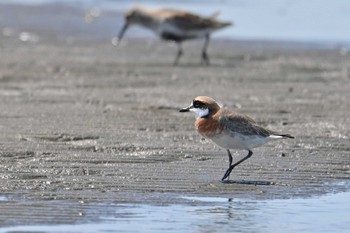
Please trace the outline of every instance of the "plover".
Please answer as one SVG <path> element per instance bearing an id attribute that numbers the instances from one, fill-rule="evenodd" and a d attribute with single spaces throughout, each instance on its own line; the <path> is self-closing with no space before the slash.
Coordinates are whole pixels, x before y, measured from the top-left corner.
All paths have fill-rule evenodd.
<path id="1" fill-rule="evenodd" d="M 250 117 L 219 106 L 219 104 L 212 98 L 204 96 L 197 96 L 189 107 L 181 109 L 180 112 L 186 112 L 191 111 L 196 115 L 195 127 L 200 135 L 211 140 L 221 147 L 227 150 L 229 161 L 229 167 L 221 180 L 223 181 L 228 178 L 232 170 L 238 165 L 253 155 L 252 149 L 273 140 L 287 138 L 295 138 L 289 134 L 285 134 L 270 130 L 260 126 Z M 239 149 L 248 151 L 248 155 L 232 165 L 233 159 L 229 149 Z"/>
<path id="2" fill-rule="evenodd" d="M 232 23 L 217 20 L 215 14 L 211 17 L 202 17 L 189 12 L 171 9 L 152 9 L 141 7 L 133 7 L 125 13 L 125 23 L 120 32 L 116 44 L 120 42 L 125 32 L 130 25 L 139 25 L 149 29 L 156 33 L 163 40 L 173 41 L 177 44 L 178 48 L 177 54 L 173 65 L 177 65 L 179 60 L 183 53 L 182 42 L 186 40 L 198 38 L 206 38 L 202 50 L 202 63 L 209 65 L 209 58 L 207 54 L 207 49 L 209 42 L 211 33 L 222 28 L 232 25 Z"/>

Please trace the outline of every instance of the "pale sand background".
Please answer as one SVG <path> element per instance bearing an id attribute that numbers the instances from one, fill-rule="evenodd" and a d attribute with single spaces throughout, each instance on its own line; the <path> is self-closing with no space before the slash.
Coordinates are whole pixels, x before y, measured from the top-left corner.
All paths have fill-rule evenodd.
<path id="1" fill-rule="evenodd" d="M 25 9 L 6 6 L 1 15 L 19 17 L 10 10 L 25 14 L 27 25 L 22 27 L 10 25 L 11 19 L 1 21 L 3 34 L 0 38 L 0 130 L 0 192 L 11 200 L 25 199 L 42 200 L 46 199 L 125 202 L 172 203 L 181 201 L 175 197 L 182 194 L 193 195 L 256 198 L 260 199 L 301 197 L 345 190 L 349 188 L 350 168 L 350 117 L 350 77 L 349 73 L 350 57 L 347 51 L 306 49 L 287 49 L 279 44 L 263 42 L 244 42 L 213 39 L 209 49 L 212 65 L 208 67 L 198 65 L 202 40 L 184 44 L 185 53 L 178 67 L 171 66 L 177 48 L 166 43 L 151 39 L 133 39 L 125 41 L 120 48 L 113 47 L 110 42 L 114 29 L 106 29 L 102 37 L 85 37 L 86 29 L 95 30 L 103 20 L 114 20 L 114 14 L 107 14 L 94 24 L 85 24 L 80 13 L 67 10 L 65 19 L 76 18 L 74 26 L 82 30 L 68 30 L 55 35 L 56 28 L 47 26 L 60 24 L 55 18 L 57 14 L 51 13 L 50 23 L 44 10 L 36 8 Z M 270 185 L 225 184 L 219 182 L 227 167 L 228 159 L 225 151 L 200 138 L 193 128 L 194 115 L 178 113 L 178 109 L 187 106 L 196 95 L 209 95 L 229 107 L 249 115 L 261 124 L 270 128 L 294 135 L 297 139 L 275 142 L 254 150 L 254 156 L 235 169 L 231 176 L 232 180 L 273 182 Z M 12 211 L 16 202 L 1 201 L 3 221 L 6 225 L 8 213 Z M 23 42 L 17 38 L 25 31 L 35 33 L 34 42 Z M 232 151 L 236 160 L 245 155 L 246 151 Z"/>

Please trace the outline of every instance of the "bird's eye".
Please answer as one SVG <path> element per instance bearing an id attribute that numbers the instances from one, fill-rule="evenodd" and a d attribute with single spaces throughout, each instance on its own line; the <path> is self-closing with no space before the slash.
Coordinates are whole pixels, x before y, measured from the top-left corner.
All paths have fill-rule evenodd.
<path id="1" fill-rule="evenodd" d="M 205 104 L 199 101 L 195 100 L 194 102 L 193 100 L 193 107 L 196 108 L 205 108 Z"/>

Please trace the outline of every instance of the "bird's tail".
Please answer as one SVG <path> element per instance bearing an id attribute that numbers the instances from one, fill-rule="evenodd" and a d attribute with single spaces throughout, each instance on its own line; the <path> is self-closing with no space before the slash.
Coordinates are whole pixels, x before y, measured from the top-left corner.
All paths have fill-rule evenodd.
<path id="1" fill-rule="evenodd" d="M 270 138 L 274 139 L 278 139 L 289 138 L 294 139 L 295 137 L 289 134 L 284 134 L 274 133 L 270 135 Z"/>
<path id="2" fill-rule="evenodd" d="M 294 139 L 295 137 L 289 134 L 280 134 L 277 136 L 281 136 L 283 138 L 289 138 Z"/>
<path id="3" fill-rule="evenodd" d="M 226 21 L 224 22 L 220 22 L 219 25 L 220 23 L 220 28 L 224 28 L 225 27 L 233 25 L 232 26 L 235 24 L 232 22 Z"/>

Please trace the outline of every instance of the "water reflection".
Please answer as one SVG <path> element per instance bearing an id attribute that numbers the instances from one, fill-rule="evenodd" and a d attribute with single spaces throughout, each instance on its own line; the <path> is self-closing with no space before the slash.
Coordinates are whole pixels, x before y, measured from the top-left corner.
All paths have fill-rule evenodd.
<path id="1" fill-rule="evenodd" d="M 184 204 L 160 205 L 132 204 L 99 204 L 89 205 L 82 218 L 74 224 L 45 225 L 33 226 L 19 226 L 0 228 L 0 232 L 19 231 L 72 232 L 99 232 L 106 231 L 129 232 L 230 232 L 267 232 L 271 233 L 284 231 L 291 232 L 348 232 L 350 221 L 348 214 L 350 207 L 350 193 L 346 192 L 319 197 L 306 199 L 268 200 L 263 201 L 257 200 L 244 200 L 220 198 L 190 197 L 183 197 Z M 60 213 L 57 217 L 63 216 L 67 217 L 64 213 Z"/>

